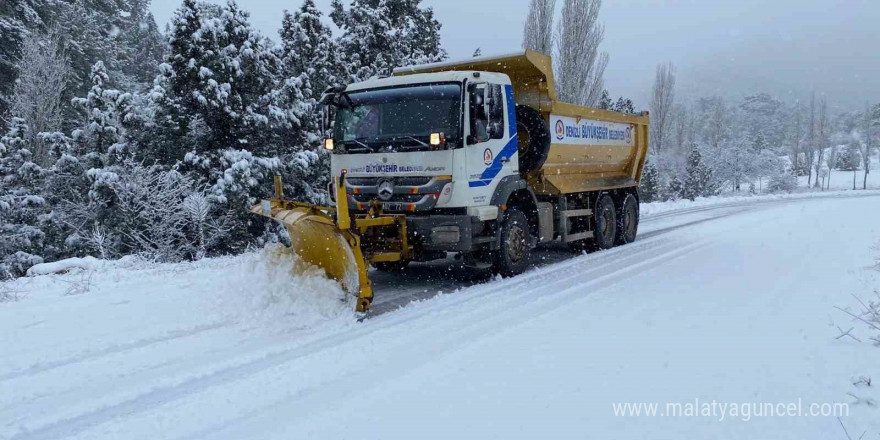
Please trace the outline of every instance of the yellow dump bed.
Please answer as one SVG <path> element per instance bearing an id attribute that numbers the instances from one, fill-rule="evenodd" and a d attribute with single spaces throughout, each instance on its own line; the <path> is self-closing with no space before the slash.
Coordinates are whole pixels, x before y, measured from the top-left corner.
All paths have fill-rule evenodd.
<path id="1" fill-rule="evenodd" d="M 551 137 L 551 148 L 542 168 L 528 177 L 537 194 L 564 194 L 636 186 L 640 180 L 648 147 L 648 132 L 649 118 L 646 112 L 640 115 L 627 114 L 561 102 L 557 98 L 551 57 L 527 49 L 523 52 L 503 56 L 479 57 L 467 60 L 406 67 L 394 70 L 394 75 L 401 75 L 447 71 L 483 71 L 503 73 L 510 77 L 514 90 L 515 102 L 538 110 L 545 116 Z"/>

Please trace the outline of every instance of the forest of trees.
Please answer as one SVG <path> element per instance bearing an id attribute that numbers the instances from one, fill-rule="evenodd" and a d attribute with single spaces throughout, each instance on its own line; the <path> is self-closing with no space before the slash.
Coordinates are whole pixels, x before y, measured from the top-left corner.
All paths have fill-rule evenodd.
<path id="1" fill-rule="evenodd" d="M 233 0 L 222 6 L 195 0 L 183 0 L 163 34 L 149 11 L 149 0 L 9 0 L 0 5 L 0 269 L 0 279 L 20 276 L 33 264 L 87 254 L 109 259 L 135 253 L 160 261 L 176 261 L 237 252 L 275 238 L 275 226 L 249 215 L 247 208 L 271 190 L 271 175 L 282 175 L 286 194 L 301 200 L 325 203 L 330 160 L 318 146 L 321 137 L 315 104 L 325 88 L 388 73 L 394 66 L 439 61 L 447 56 L 440 45 L 440 24 L 418 0 L 353 0 L 347 5 L 335 0 L 327 15 L 339 30 L 335 37 L 312 0 L 305 0 L 297 10 L 283 14 L 278 35 L 271 39 L 258 33 L 249 22 L 249 14 Z"/>
<path id="2" fill-rule="evenodd" d="M 714 96 L 679 102 L 675 98 L 675 73 L 672 65 L 662 65 L 657 67 L 657 74 L 649 107 L 651 116 L 651 149 L 641 190 L 643 201 L 664 200 L 716 195 L 721 192 L 792 192 L 797 186 L 799 177 L 806 179 L 806 186 L 820 190 L 830 189 L 832 177 L 842 182 L 852 180 L 851 189 L 865 189 L 880 137 L 880 104 L 832 114 L 827 96 L 812 92 L 803 100 L 784 101 L 765 93 L 748 94 L 737 100 Z M 693 182 L 703 182 L 694 187 Z"/>
<path id="3" fill-rule="evenodd" d="M 176 261 L 237 252 L 277 239 L 277 227 L 249 214 L 247 208 L 271 190 L 272 174 L 283 176 L 286 194 L 296 199 L 325 204 L 330 158 L 318 147 L 322 136 L 315 104 L 326 87 L 388 74 L 395 66 L 441 61 L 447 56 L 440 43 L 440 24 L 420 0 L 333 0 L 330 11 L 320 11 L 312 0 L 280 18 L 278 34 L 268 38 L 251 27 L 248 13 L 234 0 L 222 5 L 193 0 L 183 0 L 163 32 L 149 11 L 149 0 L 3 0 L 0 9 L 0 279 L 21 276 L 32 264 L 88 254 L 111 259 L 135 253 L 159 261 Z M 878 136 L 879 106 L 832 114 L 825 96 L 815 94 L 804 102 L 785 102 L 759 92 L 735 102 L 712 96 L 685 103 L 676 99 L 674 66 L 659 65 L 651 104 L 651 151 L 641 190 L 643 201 L 699 197 L 727 191 L 791 191 L 797 183 L 795 175 L 806 175 L 811 185 L 827 186 L 830 179 L 844 179 L 843 171 L 866 169 Z M 633 101 L 622 96 L 613 101 L 602 80 L 611 55 L 600 50 L 605 31 L 599 19 L 602 0 L 564 0 L 560 21 L 554 20 L 555 0 L 532 0 L 523 35 L 524 47 L 555 55 L 558 96 L 569 102 L 634 113 Z"/>

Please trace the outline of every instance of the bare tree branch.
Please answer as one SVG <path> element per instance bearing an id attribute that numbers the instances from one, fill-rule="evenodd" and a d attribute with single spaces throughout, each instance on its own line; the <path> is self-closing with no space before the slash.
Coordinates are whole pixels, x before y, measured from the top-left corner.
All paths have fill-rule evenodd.
<path id="1" fill-rule="evenodd" d="M 565 0 L 560 21 L 557 26 L 556 40 L 557 46 L 555 73 L 557 81 L 557 92 L 561 100 L 580 105 L 596 106 L 604 87 L 604 71 L 608 63 L 609 57 L 607 53 L 600 53 L 598 49 L 604 38 L 604 26 L 597 21 L 602 0 Z"/>
<path id="2" fill-rule="evenodd" d="M 671 117 L 670 116 L 673 110 L 674 98 L 674 91 L 676 79 L 674 65 L 671 63 L 657 65 L 655 82 L 653 86 L 650 108 L 651 112 L 651 139 L 650 144 L 656 153 L 661 154 L 663 150 L 663 142 L 668 135 L 667 130 Z"/>
<path id="3" fill-rule="evenodd" d="M 554 18 L 555 6 L 556 0 L 531 0 L 528 15 L 524 27 L 523 43 L 522 44 L 524 49 L 531 49 L 548 55 L 552 55 L 553 43 L 553 34 L 552 29 Z"/>
<path id="4" fill-rule="evenodd" d="M 25 120 L 29 128 L 27 135 L 34 158 L 34 162 L 45 167 L 50 163 L 47 143 L 41 138 L 40 133 L 55 131 L 61 127 L 62 109 L 61 95 L 67 84 L 70 68 L 64 44 L 57 33 L 53 32 L 47 35 L 32 33 L 26 35 L 22 43 L 21 56 L 19 63 L 19 74 L 13 93 L 11 107 L 12 114 Z"/>

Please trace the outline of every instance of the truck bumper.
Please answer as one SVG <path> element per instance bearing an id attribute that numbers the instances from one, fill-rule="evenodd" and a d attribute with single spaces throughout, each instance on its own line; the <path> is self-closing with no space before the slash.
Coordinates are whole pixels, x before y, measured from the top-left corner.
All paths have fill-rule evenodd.
<path id="1" fill-rule="evenodd" d="M 474 216 L 464 215 L 444 215 L 440 216 L 407 216 L 407 227 L 412 235 L 415 242 L 421 243 L 421 248 L 428 251 L 467 252 L 475 250 L 481 244 L 491 241 L 491 239 L 476 236 L 483 233 L 484 223 Z"/>

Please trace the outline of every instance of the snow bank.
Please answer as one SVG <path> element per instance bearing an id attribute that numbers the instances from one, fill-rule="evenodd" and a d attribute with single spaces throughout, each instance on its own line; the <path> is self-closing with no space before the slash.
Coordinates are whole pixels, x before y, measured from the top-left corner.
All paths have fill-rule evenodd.
<path id="1" fill-rule="evenodd" d="M 656 215 L 696 208 L 754 203 L 813 198 L 846 197 L 859 197 L 880 194 L 880 190 L 846 190 L 844 191 L 816 191 L 743 196 L 739 195 L 708 197 L 709 198 L 699 197 L 694 200 L 684 200 L 644 203 L 640 204 L 640 214 L 642 218 L 649 218 Z"/>
<path id="2" fill-rule="evenodd" d="M 354 298 L 342 290 L 336 282 L 326 278 L 321 270 L 301 262 L 281 245 L 271 245 L 262 250 L 231 257 L 208 258 L 199 261 L 179 263 L 156 263 L 130 256 L 117 260 L 100 260 L 93 257 L 75 258 L 33 266 L 28 272 L 29 277 L 2 282 L 1 287 L 17 292 L 22 303 L 38 302 L 53 303 L 75 291 L 102 303 L 117 301 L 133 302 L 156 301 L 176 303 L 181 310 L 191 310 L 206 319 L 216 319 L 275 329 L 280 325 L 284 330 L 310 328 L 330 321 L 355 322 Z M 114 311 L 107 308 L 106 313 L 112 315 Z M 146 310 L 153 307 L 142 305 Z"/>
<path id="3" fill-rule="evenodd" d="M 27 270 L 27 275 L 32 276 L 54 274 L 62 273 L 71 271 L 72 269 L 93 270 L 99 266 L 101 260 L 90 256 L 80 258 L 70 258 L 49 263 L 36 264 Z"/>
<path id="4" fill-rule="evenodd" d="M 341 319 L 354 322 L 354 298 L 342 290 L 337 282 L 326 278 L 322 270 L 303 263 L 282 245 L 270 245 L 261 251 L 247 254 L 236 258 L 236 263 L 221 275 L 223 285 L 217 303 L 220 307 L 220 311 L 232 319 L 268 323 L 279 320 L 289 323 L 295 323 L 298 328 L 311 327 L 329 320 Z"/>

